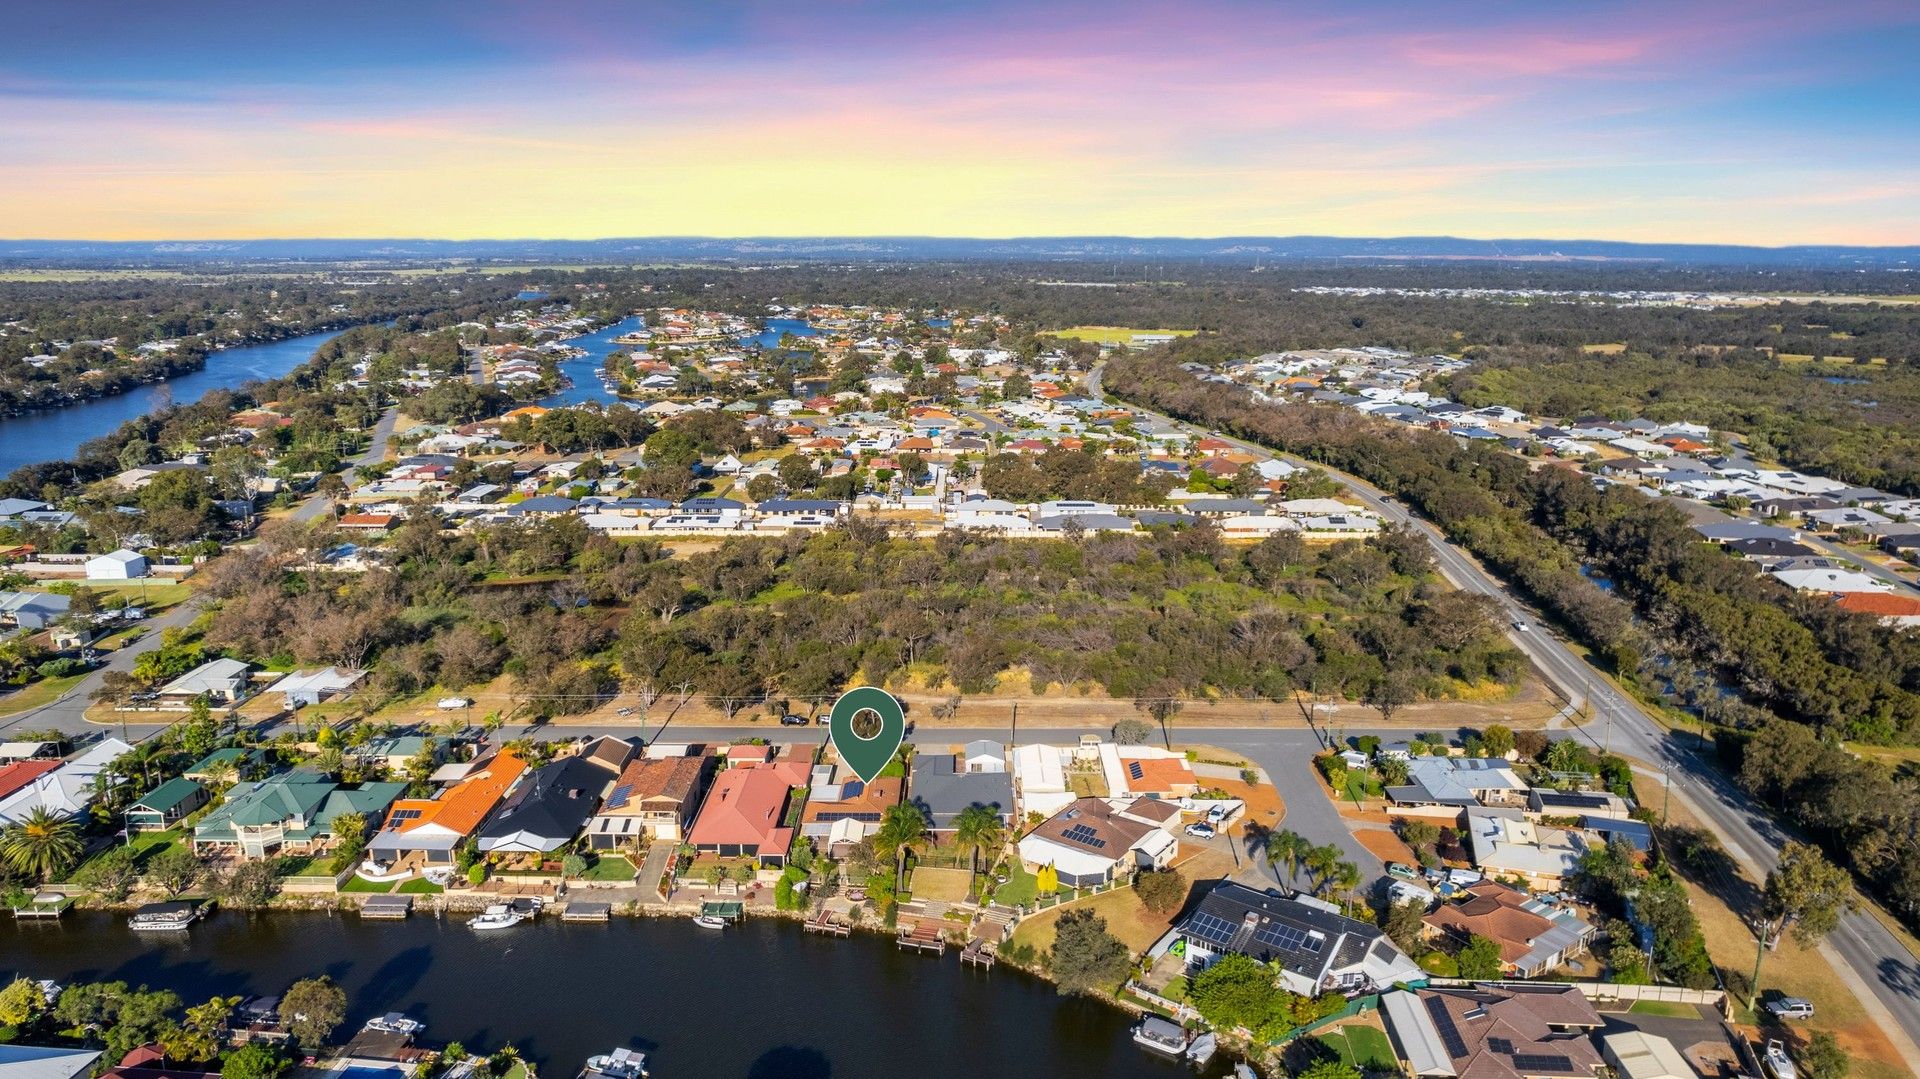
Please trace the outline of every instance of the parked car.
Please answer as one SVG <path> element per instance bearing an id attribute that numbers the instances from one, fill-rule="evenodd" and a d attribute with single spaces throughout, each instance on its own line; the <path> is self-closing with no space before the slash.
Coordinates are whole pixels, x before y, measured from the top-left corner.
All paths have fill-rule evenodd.
<path id="1" fill-rule="evenodd" d="M 1201 839 L 1211 839 L 1215 837 L 1216 831 L 1212 826 L 1204 822 L 1195 822 L 1185 827 L 1185 833 L 1189 836 Z"/>
<path id="2" fill-rule="evenodd" d="M 1217 826 L 1224 822 L 1230 814 L 1232 808 L 1225 804 L 1217 804 L 1209 808 L 1207 815 L 1207 823 Z"/>
<path id="3" fill-rule="evenodd" d="M 1411 867 L 1401 863 L 1390 862 L 1386 864 L 1387 875 L 1403 880 L 1412 881 L 1420 879 L 1419 874 Z"/>
<path id="4" fill-rule="evenodd" d="M 470 698 L 454 696 L 440 698 L 436 706 L 442 710 L 456 710 L 471 707 L 473 702 Z"/>
<path id="5" fill-rule="evenodd" d="M 1781 1019 L 1811 1019 L 1815 1013 L 1814 1005 L 1804 998 L 1788 997 L 1781 997 L 1765 1003 L 1764 1007 L 1770 1014 Z"/>
<path id="6" fill-rule="evenodd" d="M 809 721 L 807 717 L 803 715 L 795 713 L 783 713 L 779 718 L 780 724 L 788 726 L 808 725 Z"/>

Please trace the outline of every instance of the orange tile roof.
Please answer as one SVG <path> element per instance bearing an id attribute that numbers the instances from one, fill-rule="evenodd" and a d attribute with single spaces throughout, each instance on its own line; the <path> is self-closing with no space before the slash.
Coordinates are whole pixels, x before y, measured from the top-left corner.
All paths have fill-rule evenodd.
<path id="1" fill-rule="evenodd" d="M 791 843 L 792 829 L 782 826 L 782 818 L 793 784 L 782 769 L 767 764 L 731 768 L 717 777 L 688 834 L 688 842 L 698 847 L 755 845 L 761 854 L 783 854 Z"/>
<path id="2" fill-rule="evenodd" d="M 526 769 L 526 762 L 510 750 L 501 750 L 480 770 L 470 775 L 434 799 L 404 799 L 395 802 L 389 814 L 388 827 L 404 833 L 431 823 L 457 835 L 467 835 L 477 828 Z M 419 810 L 418 818 L 394 823 L 396 816 L 403 810 Z"/>
<path id="3" fill-rule="evenodd" d="M 1183 758 L 1123 758 L 1122 766 L 1127 772 L 1128 789 L 1136 793 L 1177 793 L 1180 787 L 1193 787 L 1197 785 L 1195 774 Z M 1141 774 L 1139 778 L 1134 777 L 1133 770 L 1137 766 Z"/>
<path id="4" fill-rule="evenodd" d="M 58 768 L 63 762 L 59 760 L 27 760 L 0 766 L 0 797 L 4 797 L 23 789 L 37 778 Z"/>
<path id="5" fill-rule="evenodd" d="M 1841 595 L 1837 602 L 1841 609 L 1883 617 L 1920 617 L 1920 599 L 1896 594 L 1865 592 L 1855 592 Z"/>

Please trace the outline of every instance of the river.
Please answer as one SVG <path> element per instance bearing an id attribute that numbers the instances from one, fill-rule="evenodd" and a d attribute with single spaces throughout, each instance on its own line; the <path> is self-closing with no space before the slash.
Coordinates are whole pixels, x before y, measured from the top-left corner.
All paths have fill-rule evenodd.
<path id="1" fill-rule="evenodd" d="M 211 353 L 200 370 L 132 389 L 126 393 L 79 402 L 68 406 L 0 419 L 0 478 L 24 465 L 73 457 L 82 443 L 110 433 L 126 421 L 172 404 L 190 404 L 213 390 L 236 388 L 249 380 L 265 380 L 283 376 L 311 358 L 320 345 L 345 331 L 326 331 L 263 344 L 224 349 Z"/>
<path id="2" fill-rule="evenodd" d="M 1045 982 L 1006 968 L 981 973 L 956 960 L 903 951 L 871 933 L 840 940 L 807 935 L 793 922 L 761 918 L 722 933 L 697 929 L 683 919 L 617 918 L 609 925 L 568 925 L 550 917 L 509 931 L 477 934 L 458 920 L 417 915 L 402 922 L 367 922 L 352 914 L 274 912 L 262 915 L 223 913 L 179 934 L 134 934 L 119 915 L 75 912 L 58 924 L 0 924 L 0 976 L 123 981 L 176 991 L 189 1005 L 217 994 L 276 994 L 296 979 L 327 973 L 348 991 L 350 1028 L 392 1009 L 426 1022 L 428 1042 L 460 1041 L 479 1050 L 513 1043 L 551 1079 L 570 1079 L 586 1057 L 619 1046 L 643 1049 L 657 1078 L 742 1077 L 749 1079 L 1028 1079 L 1094 1075 L 1115 1079 L 1174 1079 L 1194 1073 L 1131 1044 L 1128 1016 L 1092 1000 L 1059 997 Z"/>
<path id="3" fill-rule="evenodd" d="M 565 359 L 557 364 L 559 371 L 570 380 L 571 385 L 538 401 L 540 405 L 551 407 L 591 403 L 606 405 L 618 402 L 621 398 L 603 384 L 600 377 L 604 369 L 606 357 L 622 349 L 637 353 L 645 353 L 644 346 L 619 345 L 613 339 L 643 328 L 646 324 L 643 317 L 635 315 L 604 328 L 566 341 L 567 345 L 584 350 L 586 354 Z"/>

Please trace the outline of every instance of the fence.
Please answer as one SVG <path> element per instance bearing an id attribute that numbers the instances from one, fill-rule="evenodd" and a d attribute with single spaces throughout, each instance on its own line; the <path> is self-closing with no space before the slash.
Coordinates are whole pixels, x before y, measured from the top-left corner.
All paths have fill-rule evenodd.
<path id="1" fill-rule="evenodd" d="M 1537 988 L 1543 984 L 1570 985 L 1580 990 L 1587 999 L 1594 1004 L 1643 1001 L 1702 1005 L 1720 1008 L 1727 996 L 1724 989 L 1696 989 L 1679 986 L 1622 984 L 1600 981 L 1581 981 L 1544 983 L 1536 981 L 1498 981 L 1434 978 L 1428 984 L 1437 987 L 1468 987 L 1482 985 Z"/>
<path id="2" fill-rule="evenodd" d="M 1380 994 L 1369 994 L 1348 1000 L 1347 1005 L 1338 1012 L 1305 1025 L 1286 1032 L 1274 1039 L 1273 1045 L 1284 1045 L 1318 1030 L 1379 1008 Z"/>

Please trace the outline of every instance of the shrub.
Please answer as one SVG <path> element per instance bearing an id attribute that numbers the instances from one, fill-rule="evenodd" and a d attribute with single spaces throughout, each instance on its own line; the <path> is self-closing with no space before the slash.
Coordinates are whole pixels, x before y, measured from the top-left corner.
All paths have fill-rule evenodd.
<path id="1" fill-rule="evenodd" d="M 1188 889 L 1184 877 L 1177 870 L 1144 871 L 1135 878 L 1135 889 L 1146 908 L 1157 914 L 1169 914 L 1178 910 L 1185 902 Z"/>

